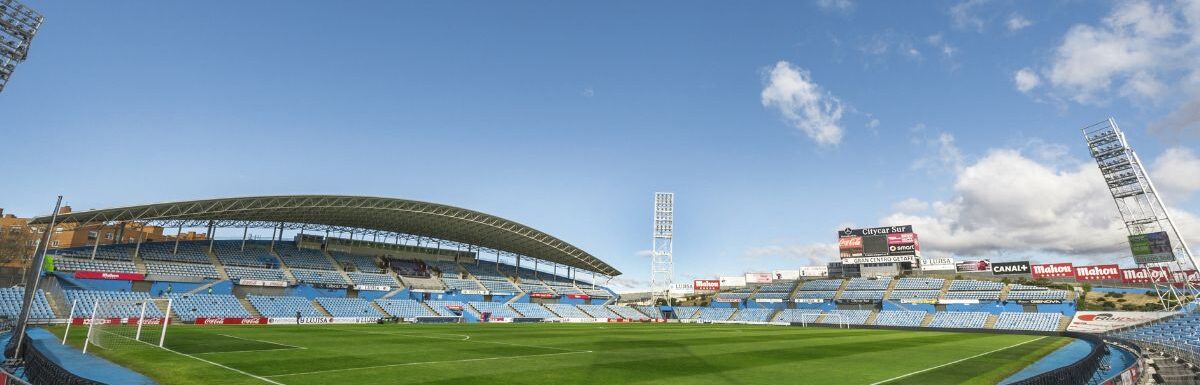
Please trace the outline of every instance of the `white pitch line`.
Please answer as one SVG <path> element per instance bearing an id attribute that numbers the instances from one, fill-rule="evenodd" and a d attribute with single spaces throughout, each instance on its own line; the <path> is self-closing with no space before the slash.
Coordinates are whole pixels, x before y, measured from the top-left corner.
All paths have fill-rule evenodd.
<path id="1" fill-rule="evenodd" d="M 893 381 L 929 371 L 948 366 L 993 353 L 1005 350 L 1036 341 L 1046 338 L 1045 336 L 1041 337 L 1014 344 L 1009 346 L 1000 348 L 943 364 L 912 372 L 870 384 L 868 385 L 877 385 Z"/>
<path id="2" fill-rule="evenodd" d="M 292 345 L 275 342 L 262 340 L 253 339 L 224 334 L 216 334 L 218 335 L 231 338 L 247 341 L 265 343 L 297 349 L 308 349 L 305 347 Z M 284 350 L 282 349 L 269 349 L 272 350 Z"/>
<path id="3" fill-rule="evenodd" d="M 275 385 L 287 385 L 261 376 L 256 375 L 237 369 L 230 367 L 198 357 L 188 354 L 180 352 L 164 347 L 160 347 L 150 343 L 115 334 L 116 333 L 106 332 L 121 337 L 143 343 L 155 348 L 160 348 L 167 351 L 203 362 L 232 371 Z"/>
<path id="4" fill-rule="evenodd" d="M 545 346 L 519 344 L 502 342 L 490 341 L 470 340 L 470 336 L 460 335 L 459 336 L 467 337 L 458 341 L 467 341 L 477 343 L 494 344 L 520 347 L 556 350 L 575 353 L 592 352 L 582 350 Z M 452 339 L 429 336 L 429 335 L 405 333 L 387 332 L 378 332 L 357 330 L 339 329 L 332 329 L 342 331 L 368 334 L 387 335 L 396 335 L 445 340 L 458 340 Z M 442 334 L 445 335 L 456 335 L 458 334 Z"/>
<path id="5" fill-rule="evenodd" d="M 456 363 L 485 361 L 511 359 L 542 357 L 573 354 L 592 353 L 592 351 L 574 351 L 567 352 L 525 355 L 478 358 L 470 359 L 435 361 L 413 362 L 371 366 L 362 367 L 346 368 L 294 373 L 290 373 L 265 376 L 270 378 L 280 377 L 306 375 L 348 371 L 408 366 L 437 364 Z"/>

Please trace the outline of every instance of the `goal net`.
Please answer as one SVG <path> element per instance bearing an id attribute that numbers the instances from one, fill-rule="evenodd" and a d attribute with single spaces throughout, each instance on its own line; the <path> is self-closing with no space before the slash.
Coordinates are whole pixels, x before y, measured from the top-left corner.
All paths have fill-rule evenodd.
<path id="1" fill-rule="evenodd" d="M 128 300 L 98 300 L 92 304 L 92 308 L 87 320 L 87 335 L 84 345 L 84 353 L 89 344 L 105 349 L 117 349 L 134 345 L 163 347 L 171 313 L 171 298 L 158 299 Z"/>

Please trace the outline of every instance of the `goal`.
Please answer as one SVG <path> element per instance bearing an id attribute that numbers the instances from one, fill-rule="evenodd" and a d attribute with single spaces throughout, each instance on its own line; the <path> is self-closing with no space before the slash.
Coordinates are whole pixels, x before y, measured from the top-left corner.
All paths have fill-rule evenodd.
<path id="1" fill-rule="evenodd" d="M 105 349 L 117 349 L 133 345 L 163 347 L 172 310 L 172 300 L 168 298 L 158 299 L 126 300 L 107 300 L 101 299 L 91 303 L 90 314 L 86 316 L 87 333 L 82 352 L 86 353 L 89 345 Z"/>

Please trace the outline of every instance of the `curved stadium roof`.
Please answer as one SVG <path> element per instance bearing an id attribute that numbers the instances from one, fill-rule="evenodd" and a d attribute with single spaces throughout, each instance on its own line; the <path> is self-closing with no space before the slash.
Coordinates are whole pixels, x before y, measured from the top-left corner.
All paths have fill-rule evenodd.
<path id="1" fill-rule="evenodd" d="M 240 197 L 161 203 L 75 212 L 58 216 L 60 223 L 85 223 L 135 221 L 177 224 L 181 226 L 204 226 L 211 220 L 220 227 L 268 227 L 280 223 L 292 229 L 344 231 L 360 229 L 370 232 L 403 234 L 433 238 L 518 254 L 610 276 L 621 275 L 620 271 L 586 252 L 553 236 L 513 221 L 476 211 L 445 205 L 418 201 L 390 198 L 324 195 L 293 195 L 282 196 Z M 50 222 L 50 216 L 35 217 L 32 224 L 44 224 Z"/>

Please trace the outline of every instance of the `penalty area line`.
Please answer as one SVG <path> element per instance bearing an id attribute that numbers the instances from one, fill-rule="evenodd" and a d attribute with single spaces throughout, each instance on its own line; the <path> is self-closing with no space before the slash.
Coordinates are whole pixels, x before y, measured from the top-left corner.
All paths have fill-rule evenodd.
<path id="1" fill-rule="evenodd" d="M 976 358 L 1012 348 L 1040 340 L 1046 338 L 1046 336 L 1041 337 L 1025 341 L 1008 346 L 996 349 L 946 363 L 920 370 L 912 372 L 891 378 L 869 384 L 870 385 L 877 385 L 901 379 L 922 373 L 959 363 Z"/>
<path id="2" fill-rule="evenodd" d="M 160 347 L 156 345 L 146 342 L 109 332 L 106 333 L 145 344 L 155 348 L 158 348 L 186 357 L 228 370 L 269 383 L 276 385 L 287 385 L 280 382 L 256 375 L 234 368 L 185 353 L 180 352 L 164 347 Z"/>
<path id="3" fill-rule="evenodd" d="M 574 351 L 566 352 L 526 355 L 506 356 L 453 360 L 413 362 L 359 367 L 334 369 L 273 375 L 265 376 L 271 378 L 317 374 L 339 372 L 397 367 L 421 365 L 447 364 L 458 363 L 486 361 L 554 356 L 575 354 L 592 353 L 592 351 Z"/>
<path id="4" fill-rule="evenodd" d="M 308 349 L 305 347 L 299 346 L 286 344 L 275 342 L 263 340 L 253 339 L 241 337 L 225 334 L 216 334 L 218 335 L 230 338 L 247 341 L 264 343 L 296 349 Z M 268 349 L 271 350 L 285 350 L 283 349 Z"/>

